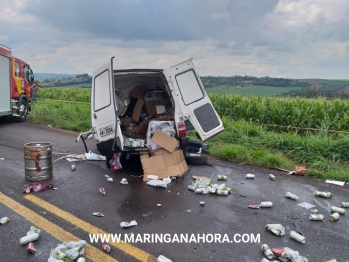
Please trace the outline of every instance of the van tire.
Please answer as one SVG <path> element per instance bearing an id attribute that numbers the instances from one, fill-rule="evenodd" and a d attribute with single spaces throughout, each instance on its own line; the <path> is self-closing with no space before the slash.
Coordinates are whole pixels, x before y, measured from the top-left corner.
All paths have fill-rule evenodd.
<path id="1" fill-rule="evenodd" d="M 205 154 L 193 153 L 187 153 L 186 158 L 186 160 L 187 164 L 196 165 L 202 165 L 207 164 L 208 158 L 209 157 Z"/>

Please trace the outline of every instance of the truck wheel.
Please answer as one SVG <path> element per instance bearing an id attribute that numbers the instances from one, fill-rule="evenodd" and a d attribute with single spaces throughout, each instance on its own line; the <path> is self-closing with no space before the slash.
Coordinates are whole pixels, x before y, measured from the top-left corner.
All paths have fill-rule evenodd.
<path id="1" fill-rule="evenodd" d="M 27 116 L 28 110 L 27 102 L 23 99 L 19 102 L 18 110 L 17 114 L 19 115 L 17 118 L 18 122 L 23 122 L 25 121 Z"/>
<path id="2" fill-rule="evenodd" d="M 202 165 L 207 164 L 208 158 L 206 154 L 192 153 L 187 153 L 186 157 L 186 161 L 188 164 L 195 165 Z"/>

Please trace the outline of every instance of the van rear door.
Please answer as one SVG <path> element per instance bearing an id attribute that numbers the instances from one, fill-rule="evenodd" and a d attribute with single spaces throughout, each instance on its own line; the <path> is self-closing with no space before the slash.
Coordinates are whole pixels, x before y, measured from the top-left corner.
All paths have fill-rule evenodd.
<path id="1" fill-rule="evenodd" d="M 95 135 L 99 142 L 115 139 L 113 144 L 116 145 L 123 151 L 123 137 L 121 132 L 119 118 L 119 114 L 117 106 L 115 102 L 114 80 L 113 73 L 113 56 L 110 62 L 103 65 L 93 72 L 92 85 L 91 117 L 92 125 L 95 129 L 96 133 Z"/>
<path id="2" fill-rule="evenodd" d="M 207 94 L 199 77 L 196 72 L 192 59 L 178 64 L 170 68 L 170 74 L 173 86 L 177 94 L 178 101 L 185 120 L 189 120 L 198 133 L 202 141 L 204 141 L 223 131 L 224 127 L 220 118 L 216 112 Z"/>

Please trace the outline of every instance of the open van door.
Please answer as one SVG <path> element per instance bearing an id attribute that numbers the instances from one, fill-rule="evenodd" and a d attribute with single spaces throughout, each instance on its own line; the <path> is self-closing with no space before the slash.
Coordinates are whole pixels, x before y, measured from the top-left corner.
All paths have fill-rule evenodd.
<path id="1" fill-rule="evenodd" d="M 121 131 L 119 119 L 119 114 L 117 106 L 115 102 L 114 77 L 113 74 L 113 56 L 110 62 L 103 65 L 93 72 L 92 85 L 91 117 L 92 126 L 95 128 L 95 136 L 98 140 L 100 142 L 108 141 L 108 144 L 112 145 L 115 150 L 117 145 L 121 151 L 123 149 L 123 137 Z"/>
<path id="2" fill-rule="evenodd" d="M 215 110 L 206 92 L 200 79 L 197 74 L 191 59 L 178 64 L 170 68 L 170 74 L 173 86 L 177 95 L 179 105 L 185 119 L 190 121 L 198 133 L 202 141 L 204 141 L 221 132 L 224 130 L 222 122 Z"/>

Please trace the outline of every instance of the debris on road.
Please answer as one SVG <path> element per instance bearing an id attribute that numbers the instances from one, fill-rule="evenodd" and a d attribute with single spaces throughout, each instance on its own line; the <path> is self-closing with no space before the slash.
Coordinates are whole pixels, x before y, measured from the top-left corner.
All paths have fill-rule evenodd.
<path id="1" fill-rule="evenodd" d="M 285 195 L 286 197 L 294 200 L 298 200 L 298 196 L 297 196 L 294 194 L 290 192 L 286 192 Z"/>
<path id="2" fill-rule="evenodd" d="M 34 233 L 30 234 L 28 236 L 28 234 L 24 237 L 20 238 L 20 244 L 22 245 L 29 244 L 27 243 L 32 242 L 38 240 L 39 236 L 39 234 L 37 233 Z"/>
<path id="3" fill-rule="evenodd" d="M 218 179 L 217 177 L 218 180 L 222 180 L 226 181 L 227 180 L 227 176 L 225 175 L 218 175 Z"/>
<path id="4" fill-rule="evenodd" d="M 205 181 L 209 181 L 212 182 L 212 179 L 204 176 L 195 176 L 195 175 L 191 177 L 195 180 L 200 179 Z"/>
<path id="5" fill-rule="evenodd" d="M 130 222 L 121 222 L 120 225 L 121 228 L 125 228 L 134 226 L 138 225 L 136 221 L 137 220 L 133 220 Z"/>
<path id="6" fill-rule="evenodd" d="M 127 179 L 125 178 L 123 178 L 120 182 L 120 184 L 127 185 L 128 183 Z"/>
<path id="7" fill-rule="evenodd" d="M 318 221 L 323 221 L 324 217 L 322 214 L 312 214 L 309 216 L 309 220 Z"/>
<path id="8" fill-rule="evenodd" d="M 285 228 L 280 224 L 268 224 L 265 226 L 266 230 L 268 230 L 275 234 L 276 235 L 282 236 L 285 235 Z"/>
<path id="9" fill-rule="evenodd" d="M 271 250 L 267 244 L 263 244 L 261 247 L 261 249 L 266 257 L 269 259 L 272 259 L 274 256 L 273 252 Z"/>
<path id="10" fill-rule="evenodd" d="M 276 177 L 274 175 L 270 174 L 269 177 L 271 180 L 275 181 L 276 179 Z"/>
<path id="11" fill-rule="evenodd" d="M 318 210 L 316 209 L 314 209 L 309 211 L 313 214 L 317 214 L 318 212 Z"/>
<path id="12" fill-rule="evenodd" d="M 79 255 L 84 255 L 87 246 L 87 242 L 84 240 L 79 240 L 81 241 L 73 242 L 65 242 L 61 244 L 60 244 L 55 248 L 51 250 L 50 255 L 47 262 L 51 262 L 59 260 L 60 261 L 75 261 Z"/>
<path id="13" fill-rule="evenodd" d="M 301 235 L 303 235 L 303 232 L 300 227 L 298 223 L 296 222 L 294 222 L 295 228 L 296 226 L 296 231 Z"/>
<path id="14" fill-rule="evenodd" d="M 343 208 L 349 208 L 349 202 L 340 202 L 340 206 Z"/>
<path id="15" fill-rule="evenodd" d="M 253 209 L 259 209 L 259 205 L 249 205 L 248 208 Z"/>
<path id="16" fill-rule="evenodd" d="M 100 212 L 95 212 L 94 211 L 93 216 L 101 217 L 104 217 L 104 213 Z"/>
<path id="17" fill-rule="evenodd" d="M 330 180 L 326 180 L 325 183 L 328 183 L 341 186 L 344 186 L 345 182 L 339 181 Z"/>
<path id="18" fill-rule="evenodd" d="M 75 261 L 78 262 L 86 262 L 85 258 L 84 257 L 80 257 Z"/>
<path id="19" fill-rule="evenodd" d="M 25 184 L 22 188 L 22 192 L 25 193 L 30 193 L 32 191 L 37 192 L 41 192 L 47 189 L 57 189 L 57 187 L 53 184 L 48 184 L 43 186 L 43 185 L 38 182 L 33 182 L 35 183 L 31 183 Z"/>
<path id="20" fill-rule="evenodd" d="M 99 187 L 99 193 L 103 196 L 107 195 L 106 194 L 105 189 L 103 187 Z"/>
<path id="21" fill-rule="evenodd" d="M 172 260 L 171 260 L 166 257 L 162 255 L 160 255 L 157 259 L 158 262 L 172 262 Z"/>
<path id="22" fill-rule="evenodd" d="M 333 206 L 331 208 L 331 212 L 336 212 L 342 215 L 345 215 L 346 214 L 346 210 L 343 208 L 341 208 Z"/>
<path id="23" fill-rule="evenodd" d="M 109 244 L 102 244 L 102 250 L 107 253 L 109 253 L 111 249 L 111 248 Z"/>
<path id="24" fill-rule="evenodd" d="M 298 175 L 302 176 L 306 174 L 306 167 L 304 166 L 296 166 L 294 171 L 286 170 L 287 169 L 278 168 L 276 169 L 283 171 L 288 172 L 289 175 Z"/>
<path id="25" fill-rule="evenodd" d="M 245 177 L 247 179 L 255 179 L 255 175 L 253 174 L 246 174 Z"/>
<path id="26" fill-rule="evenodd" d="M 5 158 L 0 158 L 0 160 L 5 160 Z"/>
<path id="27" fill-rule="evenodd" d="M 113 183 L 113 178 L 107 175 L 104 176 L 108 179 L 106 180 L 111 183 L 112 181 Z"/>
<path id="28" fill-rule="evenodd" d="M 204 206 L 205 202 L 204 201 L 200 201 L 200 205 L 203 206 Z"/>
<path id="29" fill-rule="evenodd" d="M 110 159 L 109 163 L 111 167 L 111 171 L 114 172 L 119 170 L 123 168 L 122 167 L 120 160 L 120 157 L 121 153 L 114 153 L 111 160 Z"/>
<path id="30" fill-rule="evenodd" d="M 315 196 L 321 196 L 319 197 L 329 198 L 333 196 L 334 195 L 330 192 L 324 192 L 316 191 L 315 194 Z"/>
<path id="31" fill-rule="evenodd" d="M 74 162 L 86 160 L 86 159 L 85 155 L 66 155 L 64 156 L 63 156 L 51 162 L 53 162 L 53 163 L 58 161 L 62 159 L 65 159 L 70 162 Z M 54 152 L 53 154 L 55 154 Z"/>
<path id="32" fill-rule="evenodd" d="M 271 249 L 275 257 L 279 257 L 277 258 L 279 261 L 283 261 L 300 262 L 309 262 L 309 259 L 303 256 L 299 255 L 299 252 L 297 251 L 291 250 L 293 249 L 286 247 L 282 247 L 284 248 L 273 248 Z M 282 260 L 283 257 L 286 260 Z"/>
<path id="33" fill-rule="evenodd" d="M 163 205 L 161 204 L 157 204 L 157 207 L 161 207 Z"/>
<path id="34" fill-rule="evenodd" d="M 315 207 L 315 206 L 311 204 L 306 202 L 301 202 L 303 203 L 300 203 L 297 205 L 305 208 L 308 209 Z"/>
<path id="35" fill-rule="evenodd" d="M 338 220 L 340 215 L 338 215 L 340 214 L 336 212 L 330 215 L 330 221 L 334 222 L 334 221 Z"/>
<path id="36" fill-rule="evenodd" d="M 76 167 L 74 163 L 72 166 L 71 164 L 71 171 L 75 171 L 75 167 Z"/>
<path id="37" fill-rule="evenodd" d="M 259 206 L 262 207 L 272 207 L 273 205 L 273 203 L 269 201 L 264 201 L 266 202 L 261 202 Z"/>
<path id="38" fill-rule="evenodd" d="M 0 224 L 4 224 L 8 222 L 9 222 L 9 218 L 8 217 L 4 217 L 0 219 Z"/>
<path id="39" fill-rule="evenodd" d="M 104 156 L 93 153 L 90 150 L 88 153 L 84 153 L 85 156 L 87 160 L 91 160 L 96 161 L 96 160 L 105 161 L 106 159 L 106 157 Z"/>
<path id="40" fill-rule="evenodd" d="M 196 180 L 192 182 L 192 185 L 188 185 L 188 189 L 195 192 L 197 194 L 203 194 L 212 193 L 214 194 L 227 196 L 227 195 L 232 193 L 232 189 L 228 187 L 224 184 L 219 184 L 221 185 L 216 184 L 212 184 L 211 180 L 204 180 L 200 178 L 197 178 Z"/>
<path id="41" fill-rule="evenodd" d="M 167 188 L 167 185 L 169 182 L 161 180 L 160 180 L 155 179 L 151 180 L 147 182 L 145 182 L 149 185 L 154 187 Z"/>
<path id="42" fill-rule="evenodd" d="M 33 243 L 31 242 L 27 244 L 27 251 L 32 254 L 36 256 L 36 250 Z"/>
<path id="43" fill-rule="evenodd" d="M 306 242 L 305 237 L 301 235 L 294 231 L 290 231 L 290 237 L 295 240 L 299 242 L 300 243 L 304 244 Z"/>

